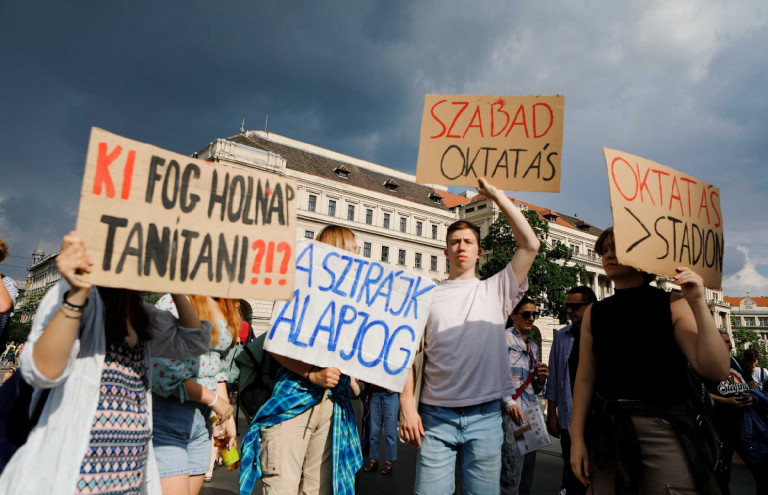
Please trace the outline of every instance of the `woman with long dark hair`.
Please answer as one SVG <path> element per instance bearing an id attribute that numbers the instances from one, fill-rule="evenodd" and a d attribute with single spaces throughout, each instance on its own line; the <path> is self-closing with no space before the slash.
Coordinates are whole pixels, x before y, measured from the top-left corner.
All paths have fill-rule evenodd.
<path id="1" fill-rule="evenodd" d="M 50 289 L 39 305 L 27 345 L 21 355 L 20 373 L 36 390 L 33 401 L 45 387 L 51 389 L 37 425 L 33 428 L 26 443 L 14 455 L 0 478 L 0 493 L 40 495 L 95 493 L 162 494 L 150 438 L 152 434 L 151 355 L 182 359 L 205 352 L 210 338 L 210 324 L 199 319 L 184 296 L 174 295 L 179 318 L 142 301 L 139 293 L 131 290 L 94 287 L 80 279 L 80 275 L 90 272 L 93 261 L 87 257 L 84 242 L 73 232 L 64 237 L 56 263 L 63 279 Z"/>
<path id="2" fill-rule="evenodd" d="M 614 295 L 596 303 L 586 310 L 582 323 L 580 353 L 573 400 L 571 464 L 575 475 L 584 485 L 591 485 L 594 493 L 617 494 L 719 493 L 712 471 L 714 467 L 705 461 L 708 453 L 702 415 L 698 413 L 701 391 L 690 385 L 689 364 L 697 374 L 708 380 L 719 381 L 729 372 L 728 352 L 720 337 L 706 302 L 702 278 L 689 268 L 679 267 L 673 281 L 682 288 L 682 296 L 649 285 L 652 275 L 618 263 L 613 231 L 610 227 L 596 240 L 595 251 L 602 256 L 603 269 L 617 287 Z"/>

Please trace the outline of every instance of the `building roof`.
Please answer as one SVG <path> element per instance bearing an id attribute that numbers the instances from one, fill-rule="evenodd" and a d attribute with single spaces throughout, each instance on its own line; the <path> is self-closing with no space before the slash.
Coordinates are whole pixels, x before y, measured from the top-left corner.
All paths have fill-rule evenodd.
<path id="1" fill-rule="evenodd" d="M 740 303 L 746 297 L 734 297 L 724 296 L 723 299 L 724 301 L 729 303 L 733 307 L 738 307 Z M 768 297 L 751 297 L 750 295 L 750 299 L 752 299 L 758 307 L 768 307 Z"/>
<path id="2" fill-rule="evenodd" d="M 316 154 L 303 149 L 268 140 L 252 132 L 225 138 L 229 141 L 274 153 L 279 155 L 285 159 L 287 168 L 319 177 L 346 185 L 358 187 L 390 196 L 394 198 L 440 209 L 448 210 L 441 200 L 448 192 L 405 180 L 401 177 L 395 178 L 389 175 L 353 164 L 344 162 Z M 342 170 L 349 173 L 338 174 Z"/>
<path id="3" fill-rule="evenodd" d="M 443 198 L 442 200 L 443 204 L 449 208 L 452 208 L 456 206 L 462 206 L 466 205 L 470 201 L 467 197 L 445 191 L 440 191 L 439 193 Z"/>
<path id="4" fill-rule="evenodd" d="M 569 228 L 586 232 L 598 236 L 602 230 L 577 218 L 568 216 L 547 208 L 536 205 L 514 198 L 509 198 L 514 204 L 526 206 L 527 208 L 537 212 L 542 219 L 547 220 L 544 216 L 555 216 L 555 223 L 562 226 Z M 486 195 L 478 194 L 467 203 L 467 205 L 473 204 L 488 199 Z"/>

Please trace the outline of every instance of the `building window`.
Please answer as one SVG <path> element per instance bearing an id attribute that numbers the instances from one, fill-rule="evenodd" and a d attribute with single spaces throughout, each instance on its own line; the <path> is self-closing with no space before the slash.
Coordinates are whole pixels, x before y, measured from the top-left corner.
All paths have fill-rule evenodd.
<path id="1" fill-rule="evenodd" d="M 389 250 L 388 246 L 382 246 L 381 251 L 381 261 L 384 262 L 388 262 L 389 256 Z"/>
<path id="2" fill-rule="evenodd" d="M 383 227 L 387 229 L 390 228 L 390 214 L 388 213 L 384 213 L 383 222 Z"/>
<path id="3" fill-rule="evenodd" d="M 485 204 L 480 204 L 482 205 L 478 205 L 477 209 L 480 210 L 487 208 L 487 205 Z"/>
<path id="4" fill-rule="evenodd" d="M 767 327 L 768 325 L 768 318 L 761 317 L 757 319 L 759 320 L 759 326 L 763 327 Z"/>
<path id="5" fill-rule="evenodd" d="M 371 225 L 373 220 L 373 210 L 371 209 L 366 209 L 366 224 Z"/>
<path id="6" fill-rule="evenodd" d="M 400 220 L 400 232 L 406 232 L 407 228 L 407 220 L 405 217 L 401 217 Z"/>
<path id="7" fill-rule="evenodd" d="M 355 206 L 353 205 L 348 205 L 347 219 L 351 221 L 354 221 L 355 210 Z"/>
<path id="8" fill-rule="evenodd" d="M 588 256 L 593 257 L 594 257 L 594 253 L 593 249 L 588 249 Z"/>
<path id="9" fill-rule="evenodd" d="M 334 200 L 329 200 L 328 207 L 328 215 L 334 217 L 335 217 L 336 207 L 336 201 Z"/>
<path id="10" fill-rule="evenodd" d="M 753 317 L 745 317 L 743 318 L 744 322 L 744 326 L 747 327 L 754 327 L 755 325 L 755 321 Z"/>
<path id="11" fill-rule="evenodd" d="M 363 251 L 363 256 L 367 258 L 371 258 L 371 243 L 367 242 L 364 242 Z"/>
<path id="12" fill-rule="evenodd" d="M 422 254 L 420 253 L 415 253 L 415 257 L 414 268 L 419 269 L 421 269 L 422 259 Z"/>
<path id="13" fill-rule="evenodd" d="M 579 247 L 580 246 L 571 244 L 570 247 L 573 253 L 578 255 L 579 253 Z"/>
<path id="14" fill-rule="evenodd" d="M 437 270 L 437 265 L 438 261 L 437 260 L 437 256 L 432 255 L 431 257 L 430 270 L 436 272 Z"/>
<path id="15" fill-rule="evenodd" d="M 308 205 L 308 211 L 313 212 L 317 211 L 316 210 L 316 203 L 317 199 L 316 195 L 309 194 Z"/>
<path id="16" fill-rule="evenodd" d="M 416 235 L 421 236 L 422 236 L 423 224 L 421 221 L 417 221 L 416 224 Z"/>
<path id="17" fill-rule="evenodd" d="M 436 225 L 432 225 L 432 239 L 437 239 L 438 231 L 438 226 Z"/>
<path id="18" fill-rule="evenodd" d="M 474 211 L 475 209 L 474 207 L 470 207 L 465 209 L 465 213 L 469 213 Z"/>
<path id="19" fill-rule="evenodd" d="M 446 258 L 445 271 L 445 273 L 449 273 L 450 269 L 450 262 L 448 258 Z"/>
<path id="20" fill-rule="evenodd" d="M 310 239 L 314 239 L 314 232 L 309 230 L 305 230 L 305 238 Z"/>
<path id="21" fill-rule="evenodd" d="M 399 249 L 398 256 L 398 265 L 405 265 L 405 260 L 406 254 L 405 250 L 401 249 Z"/>

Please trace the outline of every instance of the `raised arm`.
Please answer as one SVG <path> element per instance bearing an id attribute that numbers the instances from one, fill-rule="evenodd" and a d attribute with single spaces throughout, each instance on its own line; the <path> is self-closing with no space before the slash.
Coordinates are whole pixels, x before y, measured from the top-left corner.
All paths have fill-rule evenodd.
<path id="1" fill-rule="evenodd" d="M 69 361 L 73 346 L 78 334 L 82 310 L 67 309 L 73 307 L 82 307 L 86 305 L 91 288 L 90 284 L 80 281 L 76 275 L 90 272 L 94 261 L 87 257 L 83 242 L 74 231 L 64 236 L 59 254 L 56 258 L 56 265 L 63 278 L 68 282 L 71 287 L 70 291 L 64 296 L 64 304 L 55 313 L 34 345 L 32 355 L 35 366 L 42 375 L 50 380 L 55 380 L 62 376 Z"/>
<path id="2" fill-rule="evenodd" d="M 721 381 L 729 374 L 729 361 L 728 350 L 720 336 L 705 300 L 705 292 L 702 278 L 687 267 L 677 267 L 678 275 L 673 279 L 682 289 L 684 298 L 672 295 L 671 307 L 675 336 L 677 342 L 689 363 L 700 376 L 712 381 Z"/>
<path id="3" fill-rule="evenodd" d="M 579 362 L 574 385 L 572 418 L 571 423 L 571 466 L 575 476 L 585 486 L 589 484 L 589 455 L 584 436 L 586 420 L 594 389 L 594 383 L 596 371 L 593 350 L 593 337 L 591 331 L 591 315 L 592 305 L 585 312 L 582 320 Z"/>
<path id="4" fill-rule="evenodd" d="M 512 269 L 518 283 L 522 284 L 526 278 L 540 247 L 540 242 L 527 220 L 518 207 L 514 205 L 504 192 L 495 188 L 483 178 L 479 178 L 477 190 L 494 201 L 509 222 L 513 235 L 518 244 L 518 248 L 511 261 Z"/>

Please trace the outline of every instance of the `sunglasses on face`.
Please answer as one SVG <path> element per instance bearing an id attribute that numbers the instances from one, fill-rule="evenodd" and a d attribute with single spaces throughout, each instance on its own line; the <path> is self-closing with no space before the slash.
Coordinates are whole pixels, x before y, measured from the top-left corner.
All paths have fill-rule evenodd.
<path id="1" fill-rule="evenodd" d="M 526 320 L 533 318 L 538 318 L 540 314 L 538 311 L 525 311 L 518 313 L 519 314 Z"/>
<path id="2" fill-rule="evenodd" d="M 581 307 L 590 303 L 566 303 L 565 305 L 567 309 L 569 309 L 572 311 L 576 311 Z"/>

